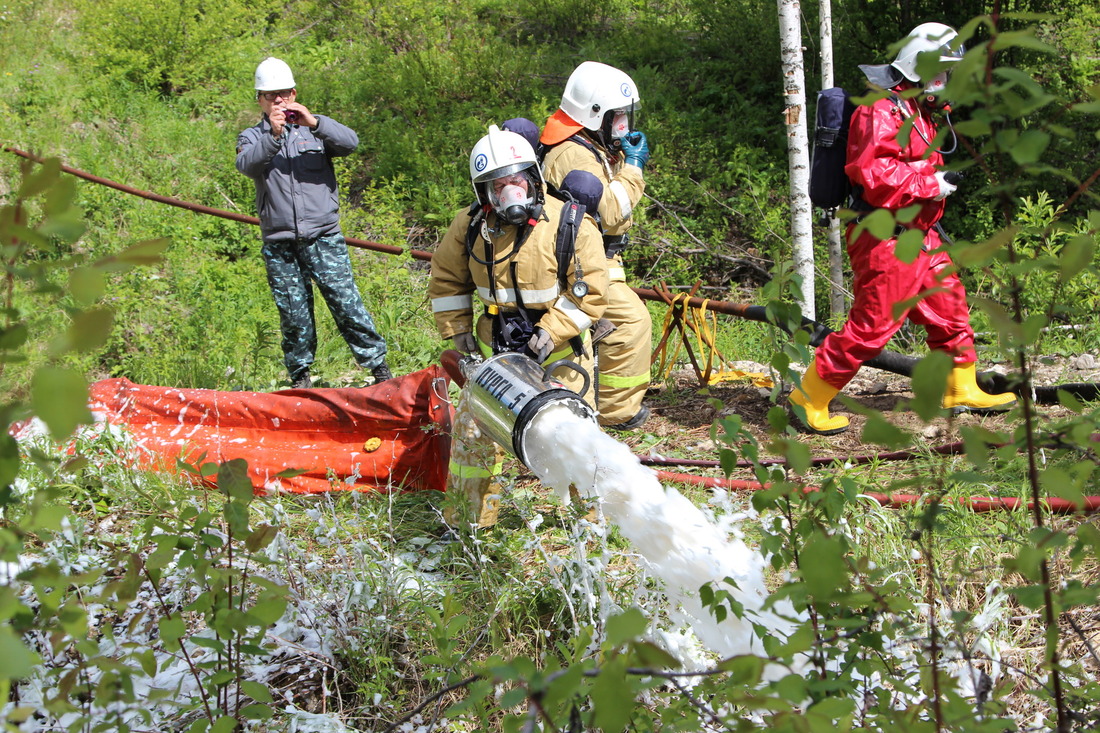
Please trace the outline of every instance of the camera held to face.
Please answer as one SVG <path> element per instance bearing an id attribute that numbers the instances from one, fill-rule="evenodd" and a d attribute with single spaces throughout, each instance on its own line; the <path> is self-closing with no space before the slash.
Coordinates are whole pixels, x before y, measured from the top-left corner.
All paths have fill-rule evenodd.
<path id="1" fill-rule="evenodd" d="M 298 114 L 296 111 L 288 109 L 284 109 L 284 114 L 286 122 L 292 124 L 296 124 L 298 120 Z"/>

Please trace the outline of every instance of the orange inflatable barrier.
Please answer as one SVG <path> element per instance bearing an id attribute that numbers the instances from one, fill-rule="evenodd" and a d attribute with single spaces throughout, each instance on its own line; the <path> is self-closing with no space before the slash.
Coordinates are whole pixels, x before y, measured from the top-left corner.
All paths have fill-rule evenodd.
<path id="1" fill-rule="evenodd" d="M 313 493 L 340 490 L 397 490 L 420 489 L 445 490 L 453 413 L 447 391 L 449 380 L 442 368 L 435 366 L 370 387 L 294 390 L 267 393 L 168 388 L 135 384 L 126 379 L 109 379 L 94 383 L 90 389 L 90 408 L 110 424 L 122 427 L 133 438 L 132 460 L 148 468 L 175 471 L 177 459 L 219 463 L 238 458 L 246 459 L 256 493 L 292 492 Z M 297 475 L 278 476 L 283 472 L 302 471 Z"/>

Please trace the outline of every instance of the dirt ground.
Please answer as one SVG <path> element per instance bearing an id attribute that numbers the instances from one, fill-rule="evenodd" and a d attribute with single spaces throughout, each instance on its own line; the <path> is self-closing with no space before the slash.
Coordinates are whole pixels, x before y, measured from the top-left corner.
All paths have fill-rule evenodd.
<path id="1" fill-rule="evenodd" d="M 767 442 L 768 428 L 767 414 L 773 405 L 770 389 L 755 386 L 747 380 L 721 382 L 704 388 L 691 367 L 671 373 L 665 383 L 651 388 L 646 400 L 652 414 L 642 430 L 615 436 L 635 448 L 652 442 L 652 436 L 659 438 L 660 452 L 686 458 L 715 458 L 715 448 L 709 439 L 711 426 L 716 418 L 737 414 L 762 445 Z M 908 377 L 865 367 L 841 393 L 859 405 L 884 412 L 891 423 L 916 436 L 915 447 L 939 445 L 959 440 L 961 426 L 979 424 L 994 430 L 1008 428 L 1014 418 L 1010 415 L 940 417 L 927 424 L 906 406 L 913 397 Z M 800 439 L 811 447 L 812 455 L 849 455 L 873 453 L 883 449 L 879 445 L 863 441 L 863 429 L 867 418 L 852 411 L 839 398 L 832 403 L 831 412 L 849 417 L 851 424 L 849 431 L 833 436 L 802 435 Z M 1033 363 L 1034 384 L 1039 386 L 1100 381 L 1100 362 L 1092 353 L 1077 356 L 1042 358 Z M 1036 409 L 1040 419 L 1051 420 L 1069 416 L 1069 411 L 1057 404 L 1038 404 Z M 767 366 L 751 362 L 733 362 L 727 368 L 773 376 Z M 1009 374 L 1013 371 L 1005 364 L 979 363 L 979 370 Z M 785 408 L 790 385 L 785 385 L 778 403 Z M 717 399 L 723 407 L 716 409 L 711 403 Z"/>

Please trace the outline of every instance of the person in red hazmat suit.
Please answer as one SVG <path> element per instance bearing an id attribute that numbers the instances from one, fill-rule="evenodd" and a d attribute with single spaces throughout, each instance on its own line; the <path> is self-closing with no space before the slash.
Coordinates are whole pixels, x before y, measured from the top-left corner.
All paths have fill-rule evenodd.
<path id="1" fill-rule="evenodd" d="M 848 225 L 848 251 L 854 276 L 854 300 L 844 327 L 826 337 L 790 398 L 795 416 L 807 432 L 829 435 L 848 429 L 848 418 L 828 413 L 829 403 L 867 361 L 878 355 L 907 318 L 925 327 L 928 347 L 952 355 L 954 362 L 942 404 L 954 411 L 986 412 L 1009 409 L 1016 400 L 1012 394 L 986 394 L 976 383 L 974 335 L 970 323 L 965 290 L 947 253 L 941 250 L 941 237 L 937 225 L 943 214 L 946 200 L 957 188 L 943 170 L 943 152 L 935 147 L 937 130 L 932 114 L 942 108 L 941 96 L 950 72 L 950 63 L 962 57 L 963 49 L 953 28 L 939 23 L 924 23 L 913 30 L 891 64 L 860 67 L 872 85 L 890 92 L 869 106 L 858 106 L 851 117 L 845 171 L 853 186 L 854 210 L 868 212 L 878 208 L 895 212 L 916 205 L 919 211 L 911 221 L 898 225 L 892 238 L 880 241 L 867 229 L 856 234 L 859 219 Z M 896 238 L 909 227 L 923 232 L 923 245 L 914 262 L 905 263 L 895 255 Z M 911 300 L 923 293 L 928 293 L 895 319 L 894 305 Z"/>
<path id="2" fill-rule="evenodd" d="M 428 295 L 439 334 L 461 352 L 486 356 L 507 352 L 522 353 L 543 365 L 568 357 L 590 376 L 593 364 L 590 329 L 601 317 L 606 306 L 608 275 L 600 234 L 595 222 L 581 211 L 568 267 L 561 267 L 557 251 L 559 225 L 568 208 L 560 199 L 548 196 L 533 148 L 523 136 L 491 126 L 470 152 L 470 172 L 477 203 L 457 213 L 432 258 Z M 454 429 L 447 491 L 468 498 L 480 527 L 496 523 L 501 492 L 498 479 L 504 458 L 500 448 L 481 435 L 471 417 L 459 408 Z M 565 387 L 580 392 L 586 377 L 574 371 L 562 370 L 553 374 Z M 592 387 L 582 397 L 592 405 L 595 401 Z M 474 310 L 475 297 L 484 306 L 478 316 Z M 450 523 L 458 516 L 453 510 L 444 514 Z"/>
<path id="3" fill-rule="evenodd" d="M 601 181 L 605 190 L 599 208 L 605 254 L 611 281 L 604 317 L 616 328 L 599 343 L 599 424 L 607 429 L 627 431 L 642 427 L 649 415 L 649 408 L 642 403 L 649 384 L 652 346 L 652 323 L 648 310 L 627 282 L 622 254 L 629 241 L 627 233 L 634 223 L 633 213 L 645 190 L 644 168 L 651 154 L 645 134 L 632 127 L 640 101 L 635 83 L 626 73 L 605 64 L 586 60 L 575 69 L 567 81 L 559 109 L 547 120 L 540 137 L 543 148 L 543 173 L 552 193 L 560 188 L 566 176 L 576 169 L 590 172 Z"/>

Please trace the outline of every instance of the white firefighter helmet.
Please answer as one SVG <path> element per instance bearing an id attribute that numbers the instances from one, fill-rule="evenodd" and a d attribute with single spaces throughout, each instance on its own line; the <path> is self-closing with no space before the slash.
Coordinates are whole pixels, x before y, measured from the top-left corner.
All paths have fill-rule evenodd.
<path id="1" fill-rule="evenodd" d="M 588 130 L 600 131 L 607 113 L 616 110 L 623 110 L 629 113 L 637 109 L 641 102 L 636 86 L 630 76 L 618 69 L 599 62 L 585 61 L 574 70 L 567 81 L 560 107 L 568 116 Z"/>
<path id="2" fill-rule="evenodd" d="M 289 65 L 282 60 L 274 57 L 267 57 L 257 67 L 255 73 L 255 88 L 257 92 L 286 90 L 295 88 L 295 81 Z"/>
<path id="3" fill-rule="evenodd" d="M 938 52 L 940 62 L 957 62 L 964 54 L 963 45 L 954 43 L 958 33 L 952 28 L 942 23 L 930 22 L 919 25 L 910 32 L 905 43 L 899 51 L 895 59 L 890 65 L 896 69 L 909 81 L 920 83 L 921 79 L 917 70 L 918 60 L 921 54 Z"/>
<path id="4" fill-rule="evenodd" d="M 496 125 L 490 125 L 487 134 L 476 143 L 470 154 L 470 169 L 471 181 L 479 203 L 492 206 L 503 216 L 505 207 L 492 194 L 491 180 L 522 172 L 528 181 L 527 199 L 522 204 L 528 208 L 541 202 L 545 187 L 535 152 L 530 143 L 521 135 L 514 132 L 500 130 Z"/>

